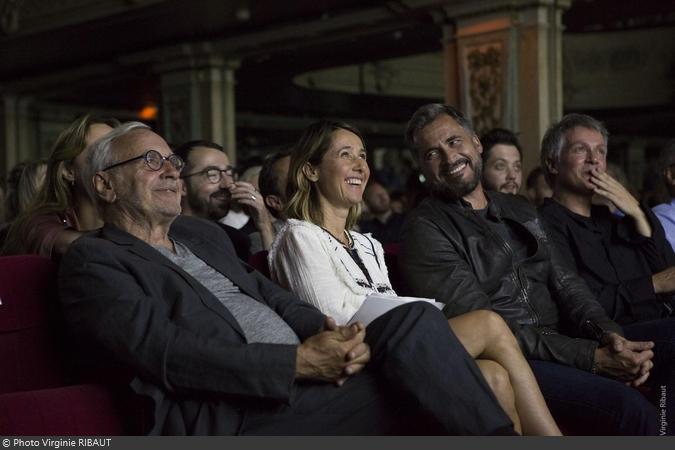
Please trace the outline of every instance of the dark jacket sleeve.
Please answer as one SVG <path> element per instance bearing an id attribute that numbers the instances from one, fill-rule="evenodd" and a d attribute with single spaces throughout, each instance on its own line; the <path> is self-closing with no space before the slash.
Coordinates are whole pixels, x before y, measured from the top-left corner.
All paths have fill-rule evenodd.
<path id="1" fill-rule="evenodd" d="M 288 400 L 294 383 L 296 350 L 295 345 L 247 344 L 223 321 L 223 332 L 200 333 L 198 326 L 186 326 L 187 321 L 212 320 L 212 312 L 185 317 L 176 314 L 161 297 L 161 292 L 146 294 L 141 286 L 145 279 L 129 262 L 115 245 L 99 239 L 83 238 L 73 244 L 61 263 L 59 278 L 60 296 L 66 321 L 77 337 L 93 342 L 99 348 L 106 350 L 120 362 L 131 366 L 140 377 L 170 392 L 194 393 Z M 211 330 L 222 328 L 210 326 Z"/>
<path id="2" fill-rule="evenodd" d="M 459 253 L 450 239 L 439 226 L 426 218 L 416 216 L 406 224 L 400 258 L 400 267 L 415 295 L 435 299 L 446 304 L 444 311 L 447 317 L 454 317 L 470 311 L 481 309 L 493 310 L 489 296 L 484 292 L 472 269 L 467 262 Z M 590 371 L 594 358 L 594 352 L 598 345 L 595 340 L 568 337 L 548 328 L 543 328 L 530 325 L 523 325 L 507 320 L 508 324 L 519 342 L 525 356 L 530 359 L 552 361 Z"/>

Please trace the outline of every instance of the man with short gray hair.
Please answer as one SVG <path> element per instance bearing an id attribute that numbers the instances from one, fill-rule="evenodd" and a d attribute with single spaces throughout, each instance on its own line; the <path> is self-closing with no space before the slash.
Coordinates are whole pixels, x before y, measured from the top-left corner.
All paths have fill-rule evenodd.
<path id="1" fill-rule="evenodd" d="M 608 139 L 609 133 L 599 121 L 584 114 L 569 114 L 550 126 L 542 141 L 541 160 L 553 190 L 553 197 L 545 200 L 539 211 L 547 229 L 549 237 L 563 262 L 581 276 L 609 316 L 623 327 L 623 333 L 633 339 L 655 341 L 652 373 L 649 381 L 652 386 L 652 402 L 660 404 L 660 387 L 675 388 L 675 320 L 672 316 L 675 309 L 675 255 L 665 236 L 662 226 L 649 208 L 640 205 L 627 188 L 609 174 L 607 169 Z M 668 416 L 675 414 L 675 407 L 669 404 L 667 408 Z"/>
<path id="2" fill-rule="evenodd" d="M 147 128 L 122 125 L 96 145 L 100 155 L 91 160 L 95 194 L 105 223 L 103 228 L 74 242 L 60 264 L 59 289 L 64 315 L 78 347 L 74 352 L 90 366 L 115 367 L 128 366 L 135 377 L 130 385 L 136 393 L 151 397 L 155 403 L 151 434 L 330 435 L 389 434 L 515 434 L 512 423 L 498 403 L 476 365 L 435 307 L 420 301 L 396 308 L 365 327 L 360 323 L 339 328 L 334 321 L 275 284 L 238 259 L 225 232 L 210 221 L 181 215 L 180 174 L 184 164 L 161 137 Z"/>

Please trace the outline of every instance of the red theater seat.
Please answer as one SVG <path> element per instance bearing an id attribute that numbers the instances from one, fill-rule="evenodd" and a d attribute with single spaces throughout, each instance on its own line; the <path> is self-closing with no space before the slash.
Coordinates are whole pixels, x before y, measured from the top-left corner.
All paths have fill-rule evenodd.
<path id="1" fill-rule="evenodd" d="M 55 264 L 47 258 L 31 255 L 0 257 L 0 435 L 123 435 L 125 430 L 143 430 L 144 409 L 137 397 L 130 395 L 125 385 L 109 386 L 101 384 L 74 384 L 78 377 L 71 368 L 63 343 L 64 327 L 59 311 L 56 279 L 57 269 Z M 131 414 L 121 414 L 120 410 L 132 410 Z"/>
<path id="2" fill-rule="evenodd" d="M 268 278 L 271 278 L 268 264 L 267 260 L 268 252 L 267 250 L 262 250 L 250 256 L 249 260 L 249 264 Z"/>
<path id="3" fill-rule="evenodd" d="M 109 389 L 101 385 L 85 384 L 49 389 L 11 393 L 0 395 L 0 436 L 21 435 L 25 436 L 40 435 L 121 435 L 125 432 L 115 397 Z"/>
<path id="4" fill-rule="evenodd" d="M 2 366 L 0 373 L 0 393 L 56 387 L 68 384 L 72 380 L 60 350 L 62 337 L 59 322 L 55 264 L 47 258 L 30 255 L 0 257 L 0 359 Z"/>
<path id="5" fill-rule="evenodd" d="M 392 287 L 399 296 L 409 296 L 413 295 L 404 278 L 401 276 L 398 265 L 398 256 L 400 252 L 400 245 L 395 243 L 390 243 L 383 246 L 384 251 L 385 263 L 387 267 L 389 278 L 392 284 Z"/>

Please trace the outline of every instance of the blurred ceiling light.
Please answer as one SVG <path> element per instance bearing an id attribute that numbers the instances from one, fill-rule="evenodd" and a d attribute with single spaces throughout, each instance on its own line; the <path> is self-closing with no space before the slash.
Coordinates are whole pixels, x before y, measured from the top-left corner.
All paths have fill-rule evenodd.
<path id="1" fill-rule="evenodd" d="M 148 121 L 152 121 L 157 119 L 158 112 L 158 108 L 154 105 L 148 105 L 144 107 L 139 111 L 138 115 L 140 119 Z"/>

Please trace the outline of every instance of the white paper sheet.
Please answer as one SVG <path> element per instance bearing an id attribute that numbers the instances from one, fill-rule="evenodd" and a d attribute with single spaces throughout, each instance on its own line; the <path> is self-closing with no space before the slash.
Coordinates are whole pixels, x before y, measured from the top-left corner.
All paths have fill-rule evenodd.
<path id="1" fill-rule="evenodd" d="M 358 321 L 366 325 L 387 312 L 394 308 L 410 302 L 422 301 L 431 303 L 439 309 L 441 309 L 446 305 L 427 298 L 388 296 L 377 294 L 371 294 L 366 297 L 364 302 L 347 324 L 348 325 Z"/>

